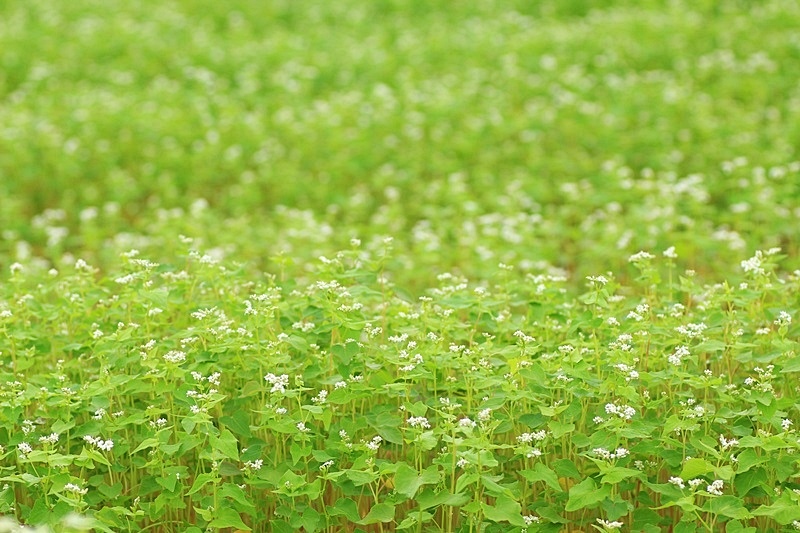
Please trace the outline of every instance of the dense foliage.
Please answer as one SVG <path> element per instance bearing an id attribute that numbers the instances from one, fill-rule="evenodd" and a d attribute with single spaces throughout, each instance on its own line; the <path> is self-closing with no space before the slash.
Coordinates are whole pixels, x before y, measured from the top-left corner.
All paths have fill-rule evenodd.
<path id="1" fill-rule="evenodd" d="M 797 1 L 416 1 L 412 0 L 119 2 L 34 0 L 0 5 L 0 440 L 0 531 L 23 524 L 62 531 L 396 531 L 437 532 L 676 531 L 780 532 L 800 529 L 800 440 L 798 314 L 800 206 L 800 40 L 796 34 Z"/>

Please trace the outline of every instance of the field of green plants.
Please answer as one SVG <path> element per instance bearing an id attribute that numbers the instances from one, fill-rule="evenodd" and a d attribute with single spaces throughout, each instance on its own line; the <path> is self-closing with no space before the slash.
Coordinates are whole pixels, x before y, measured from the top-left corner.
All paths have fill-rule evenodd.
<path id="1" fill-rule="evenodd" d="M 800 13 L 797 0 L 265 0 L 126 2 L 114 0 L 0 2 L 0 531 L 363 533 L 708 532 L 751 533 L 800 531 Z"/>

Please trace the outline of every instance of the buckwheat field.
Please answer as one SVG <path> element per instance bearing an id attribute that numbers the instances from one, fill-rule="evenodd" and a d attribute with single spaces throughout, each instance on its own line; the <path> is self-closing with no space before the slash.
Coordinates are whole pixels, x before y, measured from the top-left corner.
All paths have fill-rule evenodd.
<path id="1" fill-rule="evenodd" d="M 800 531 L 800 255 L 800 4 L 795 0 L 470 0 L 266 0 L 127 2 L 116 0 L 31 0 L 0 5 L 0 531 L 365 533 L 706 532 L 749 533 Z"/>

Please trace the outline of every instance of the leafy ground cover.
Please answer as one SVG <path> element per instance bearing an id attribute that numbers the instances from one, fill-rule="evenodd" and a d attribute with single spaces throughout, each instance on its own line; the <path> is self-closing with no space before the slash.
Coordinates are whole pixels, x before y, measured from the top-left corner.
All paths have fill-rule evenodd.
<path id="1" fill-rule="evenodd" d="M 779 532 L 800 529 L 798 299 L 800 44 L 795 31 L 800 9 L 796 1 L 735 2 L 426 2 L 386 0 L 371 2 L 214 2 L 195 0 L 148 3 L 39 1 L 0 4 L 0 493 L 0 529 L 19 523 L 66 531 L 444 531 L 448 532 L 671 531 Z"/>

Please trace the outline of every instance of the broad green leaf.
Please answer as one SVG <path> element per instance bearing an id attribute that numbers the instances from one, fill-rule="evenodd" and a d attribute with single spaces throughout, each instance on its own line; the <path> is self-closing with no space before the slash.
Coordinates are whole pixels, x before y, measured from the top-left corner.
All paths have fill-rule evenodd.
<path id="1" fill-rule="evenodd" d="M 357 523 L 363 525 L 368 525 L 378 523 L 386 523 L 394 520 L 395 512 L 395 507 L 387 503 L 379 503 L 372 507 L 364 518 Z"/>
<path id="2" fill-rule="evenodd" d="M 201 489 L 205 486 L 209 484 L 214 482 L 215 476 L 212 472 L 207 472 L 197 476 L 192 484 L 192 488 L 190 488 L 188 494 L 193 494 Z"/>
<path id="3" fill-rule="evenodd" d="M 585 480 L 569 489 L 569 497 L 565 509 L 568 512 L 584 509 L 589 509 L 594 507 L 598 504 L 610 494 L 610 486 L 604 485 L 598 488 L 596 484 L 592 478 L 586 478 Z"/>
<path id="4" fill-rule="evenodd" d="M 800 504 L 792 499 L 789 491 L 784 491 L 782 495 L 770 505 L 762 505 L 752 512 L 753 516 L 765 516 L 773 519 L 783 525 L 791 523 L 792 521 L 800 519 Z"/>
<path id="5" fill-rule="evenodd" d="M 238 443 L 236 438 L 231 431 L 227 429 L 223 429 L 220 433 L 219 437 L 209 436 L 212 448 L 220 452 L 223 456 L 238 462 L 239 460 Z"/>
<path id="6" fill-rule="evenodd" d="M 616 484 L 627 478 L 634 477 L 642 477 L 643 475 L 641 471 L 624 467 L 612 467 L 601 477 L 601 482 L 605 484 Z"/>
<path id="7" fill-rule="evenodd" d="M 246 411 L 241 410 L 235 412 L 229 416 L 224 416 L 219 419 L 220 424 L 221 424 L 228 428 L 234 433 L 240 437 L 249 438 L 251 434 L 248 415 Z"/>
<path id="8" fill-rule="evenodd" d="M 742 503 L 741 499 L 731 495 L 725 495 L 721 496 L 715 497 L 709 501 L 709 508 L 711 513 L 735 519 L 744 519 L 749 518 L 750 514 Z"/>
<path id="9" fill-rule="evenodd" d="M 361 520 L 355 500 L 344 498 L 339 498 L 333 506 L 327 506 L 329 516 L 344 516 L 351 522 L 357 523 Z"/>
<path id="10" fill-rule="evenodd" d="M 209 523 L 209 527 L 216 528 L 233 528 L 244 531 L 251 531 L 251 528 L 246 525 L 242 520 L 238 512 L 231 508 L 225 507 L 221 507 L 216 511 L 214 519 Z"/>
<path id="11" fill-rule="evenodd" d="M 482 509 L 486 518 L 495 522 L 508 522 L 513 525 L 525 527 L 525 523 L 521 514 L 521 505 L 516 501 L 509 497 L 501 495 L 496 500 L 494 505 L 489 505 L 482 502 Z"/>
<path id="12" fill-rule="evenodd" d="M 409 466 L 405 463 L 401 463 L 398 468 L 394 478 L 395 490 L 408 498 L 413 498 L 419 488 L 422 486 L 423 482 L 417 471 Z"/>
<path id="13" fill-rule="evenodd" d="M 749 492 L 756 487 L 762 486 L 767 487 L 768 476 L 764 468 L 758 468 L 754 468 L 738 474 L 735 476 L 733 483 L 738 497 L 742 498 L 746 497 Z"/>
<path id="14" fill-rule="evenodd" d="M 715 467 L 705 459 L 699 458 L 693 458 L 686 461 L 681 472 L 680 477 L 686 480 L 692 479 L 714 471 Z"/>
<path id="15" fill-rule="evenodd" d="M 542 463 L 535 463 L 533 470 L 523 470 L 519 472 L 527 481 L 532 482 L 543 481 L 547 486 L 560 493 L 562 489 L 559 483 L 557 474 L 551 469 Z"/>

